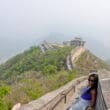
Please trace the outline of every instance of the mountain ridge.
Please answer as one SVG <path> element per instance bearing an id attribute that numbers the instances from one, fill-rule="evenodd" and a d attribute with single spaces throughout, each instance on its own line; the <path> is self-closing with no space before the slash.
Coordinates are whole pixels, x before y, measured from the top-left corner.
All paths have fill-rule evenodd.
<path id="1" fill-rule="evenodd" d="M 74 48 L 70 46 L 58 47 L 56 47 L 52 49 L 47 50 L 45 53 L 42 53 L 42 52 L 38 46 L 34 46 L 27 50 L 26 50 L 22 53 L 21 53 L 10 59 L 6 62 L 0 65 L 0 79 L 1 77 L 0 83 L 1 87 L 0 88 L 0 99 L 2 106 L 0 109 L 1 110 L 10 110 L 13 105 L 20 102 L 24 104 L 27 103 L 32 100 L 36 99 L 40 97 L 46 93 L 56 89 L 60 87 L 70 81 L 78 77 L 88 74 L 89 70 L 94 69 L 104 68 L 108 68 L 110 66 L 104 62 L 104 63 L 94 56 L 89 52 L 89 54 L 87 51 L 80 56 L 76 63 L 77 63 L 77 66 L 70 71 L 67 70 L 66 63 L 66 59 L 68 55 L 72 51 L 70 50 Z M 98 65 L 94 65 L 94 63 L 96 64 Z"/>
<path id="2" fill-rule="evenodd" d="M 5 48 L 3 48 L 4 46 L 5 38 L 2 42 L 1 40 L 0 46 L 1 44 L 0 48 L 1 46 L 0 50 L 1 52 L 0 59 L 0 63 L 4 62 L 9 59 L 9 58 L 14 56 L 19 53 L 27 49 L 32 45 L 38 45 L 44 41 L 44 40 L 56 42 L 60 42 L 61 44 L 61 42 L 71 40 L 78 36 L 83 38 L 86 42 L 87 40 L 87 45 L 86 43 L 87 48 L 91 51 L 96 55 L 100 57 L 105 60 L 110 59 L 109 56 L 110 56 L 110 52 L 106 50 L 109 50 L 109 47 L 106 46 L 102 43 L 94 38 L 87 36 L 82 35 L 82 36 L 77 34 L 77 35 L 72 34 L 74 35 L 63 34 L 59 32 L 51 32 L 53 33 L 48 34 L 50 35 L 42 36 L 39 38 L 35 37 L 37 38 L 31 38 L 33 39 L 29 41 L 27 40 L 28 41 L 27 44 L 25 40 L 25 42 L 23 41 L 18 40 L 18 42 L 16 44 L 17 48 L 13 48 L 15 47 L 15 40 L 11 40 L 10 43 L 8 40 L 5 44 Z M 9 48 L 7 45 L 8 43 L 10 46 Z M 22 45 L 19 44 L 23 43 L 22 44 Z"/>

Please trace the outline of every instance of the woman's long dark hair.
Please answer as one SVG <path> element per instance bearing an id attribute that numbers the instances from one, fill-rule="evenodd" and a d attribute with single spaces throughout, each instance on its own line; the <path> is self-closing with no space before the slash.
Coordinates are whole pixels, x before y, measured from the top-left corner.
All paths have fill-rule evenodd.
<path id="1" fill-rule="evenodd" d="M 98 74 L 93 73 L 89 75 L 89 78 L 94 77 L 94 83 L 93 87 L 92 87 L 88 90 L 89 94 L 91 90 L 95 89 L 97 93 L 96 101 L 95 105 L 94 110 L 108 110 L 104 97 L 102 92 L 101 85 L 99 79 Z"/>
<path id="2" fill-rule="evenodd" d="M 90 88 L 88 92 L 89 92 L 94 89 L 95 89 L 97 93 L 98 83 L 98 79 L 99 81 L 98 75 L 93 73 L 94 74 L 90 74 L 89 76 L 89 80 L 92 76 L 94 79 L 94 83 L 93 87 Z"/>

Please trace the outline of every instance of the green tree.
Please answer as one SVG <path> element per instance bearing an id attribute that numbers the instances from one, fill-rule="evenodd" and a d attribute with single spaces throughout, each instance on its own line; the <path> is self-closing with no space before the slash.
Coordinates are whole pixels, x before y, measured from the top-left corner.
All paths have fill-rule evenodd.
<path id="1" fill-rule="evenodd" d="M 53 74 L 57 72 L 57 67 L 53 65 L 47 65 L 49 66 L 45 66 L 43 70 L 43 73 L 46 74 Z"/>

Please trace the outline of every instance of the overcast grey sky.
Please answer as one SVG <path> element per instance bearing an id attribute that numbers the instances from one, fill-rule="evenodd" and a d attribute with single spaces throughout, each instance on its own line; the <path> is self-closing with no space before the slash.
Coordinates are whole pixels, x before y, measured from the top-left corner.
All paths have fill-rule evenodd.
<path id="1" fill-rule="evenodd" d="M 77 34 L 82 36 L 91 37 L 94 39 L 99 40 L 101 43 L 110 48 L 110 0 L 0 0 L 0 52 L 0 56 L 1 58 L 7 54 L 7 53 L 3 52 L 6 50 L 10 50 L 10 52 L 16 50 L 16 51 L 24 48 L 31 44 L 35 41 L 49 35 L 52 32 L 57 32 L 62 33 L 68 35 L 77 35 Z"/>

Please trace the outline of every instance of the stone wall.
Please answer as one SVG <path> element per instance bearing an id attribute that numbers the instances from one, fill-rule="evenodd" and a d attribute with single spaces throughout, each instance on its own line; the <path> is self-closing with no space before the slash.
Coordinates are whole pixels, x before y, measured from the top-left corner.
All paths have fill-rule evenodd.
<path id="1" fill-rule="evenodd" d="M 85 75 L 84 77 L 78 78 L 70 82 L 64 86 L 52 92 L 48 93 L 37 100 L 35 100 L 31 102 L 27 103 L 29 104 L 21 105 L 22 106 L 18 109 L 11 109 L 14 110 L 64 110 L 67 106 L 72 96 L 75 95 L 76 90 L 77 92 L 76 88 L 79 84 L 87 78 Z M 16 108 L 16 104 L 13 108 Z"/>
<path id="2" fill-rule="evenodd" d="M 83 52 L 86 50 L 83 46 L 79 46 L 81 47 L 77 47 L 71 51 L 71 59 L 72 65 L 76 66 L 75 65 L 75 63 Z"/>

